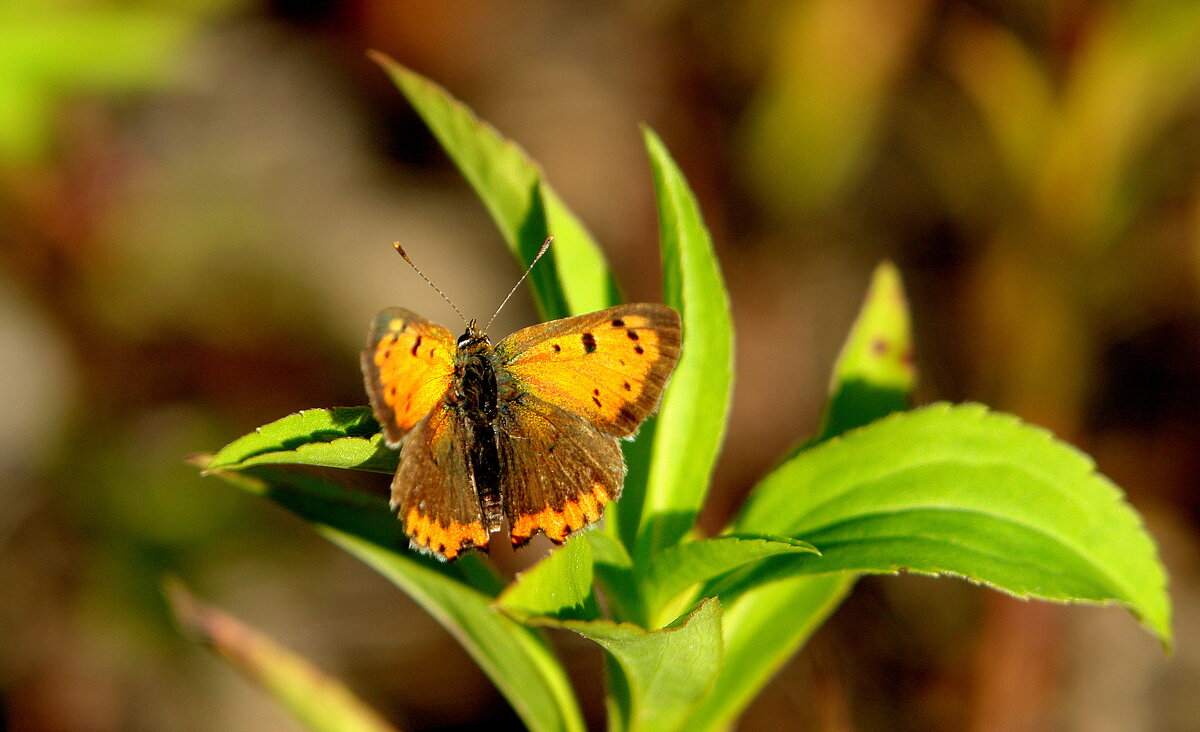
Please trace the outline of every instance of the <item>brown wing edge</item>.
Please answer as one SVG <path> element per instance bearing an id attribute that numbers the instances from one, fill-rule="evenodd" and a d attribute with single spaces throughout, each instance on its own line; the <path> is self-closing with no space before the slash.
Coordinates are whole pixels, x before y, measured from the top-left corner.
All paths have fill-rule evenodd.
<path id="1" fill-rule="evenodd" d="M 450 413 L 443 409 L 436 409 L 408 433 L 401 452 L 400 465 L 392 482 L 391 507 L 403 521 L 413 549 L 446 560 L 452 560 L 469 550 L 477 549 L 486 552 L 489 535 L 471 473 L 464 440 Z"/>
<path id="2" fill-rule="evenodd" d="M 556 544 L 561 544 L 572 534 L 600 520 L 605 505 L 619 498 L 622 489 L 625 467 L 618 440 L 598 430 L 584 419 L 527 394 L 509 404 L 499 420 L 498 441 L 506 516 L 512 545 L 518 548 L 529 542 L 536 533 L 543 533 Z"/>

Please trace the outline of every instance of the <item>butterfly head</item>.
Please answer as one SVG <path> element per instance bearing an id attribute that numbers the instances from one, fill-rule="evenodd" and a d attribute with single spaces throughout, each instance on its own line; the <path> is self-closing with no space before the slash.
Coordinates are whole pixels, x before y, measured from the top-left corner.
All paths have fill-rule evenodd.
<path id="1" fill-rule="evenodd" d="M 477 321 L 473 319 L 468 324 L 466 330 L 457 340 L 457 348 L 460 352 L 476 350 L 483 346 L 491 346 L 486 332 L 477 327 Z"/>

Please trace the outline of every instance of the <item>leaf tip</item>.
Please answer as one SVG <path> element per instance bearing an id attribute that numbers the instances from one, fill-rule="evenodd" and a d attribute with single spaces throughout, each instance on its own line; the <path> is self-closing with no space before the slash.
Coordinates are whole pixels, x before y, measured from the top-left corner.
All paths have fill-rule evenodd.
<path id="1" fill-rule="evenodd" d="M 208 475 L 209 471 L 209 466 L 212 464 L 214 456 L 212 453 L 194 453 L 184 457 L 184 462 L 194 466 L 200 468 L 201 475 Z"/>

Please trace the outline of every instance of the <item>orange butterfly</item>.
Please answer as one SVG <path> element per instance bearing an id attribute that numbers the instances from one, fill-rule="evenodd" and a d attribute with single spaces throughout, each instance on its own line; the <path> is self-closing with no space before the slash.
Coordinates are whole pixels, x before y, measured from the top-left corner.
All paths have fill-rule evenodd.
<path id="1" fill-rule="evenodd" d="M 681 330 L 679 315 L 669 306 L 645 303 L 624 305 L 531 326 L 514 333 L 493 346 L 473 319 L 456 341 L 447 329 L 402 308 L 387 308 L 375 318 L 361 362 L 371 406 L 388 445 L 401 449 L 400 464 L 391 486 L 391 507 L 398 513 L 414 548 L 451 560 L 470 548 L 486 549 L 489 537 L 507 517 L 512 545 L 521 547 L 539 530 L 556 543 L 599 519 L 605 505 L 619 497 L 626 471 L 617 438 L 631 436 L 657 405 L 680 354 Z"/>

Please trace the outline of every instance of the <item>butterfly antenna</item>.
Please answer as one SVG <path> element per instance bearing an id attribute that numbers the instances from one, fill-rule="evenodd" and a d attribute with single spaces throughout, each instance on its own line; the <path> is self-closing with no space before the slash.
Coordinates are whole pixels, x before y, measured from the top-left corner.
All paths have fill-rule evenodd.
<path id="1" fill-rule="evenodd" d="M 460 317 L 465 324 L 468 320 L 446 294 L 431 281 L 411 260 L 398 241 L 393 243 L 393 247 L 424 281 L 441 296 Z"/>
<path id="2" fill-rule="evenodd" d="M 483 330 L 486 332 L 490 327 L 495 318 L 506 304 L 529 274 L 530 272 L 547 250 L 555 237 L 549 236 L 544 242 L 536 255 L 528 267 L 491 317 Z"/>

